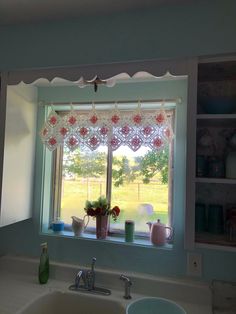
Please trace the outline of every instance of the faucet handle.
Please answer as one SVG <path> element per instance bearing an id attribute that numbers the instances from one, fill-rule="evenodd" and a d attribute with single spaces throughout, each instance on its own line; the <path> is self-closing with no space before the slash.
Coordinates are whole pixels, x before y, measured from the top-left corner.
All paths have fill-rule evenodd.
<path id="1" fill-rule="evenodd" d="M 95 274 L 94 267 L 96 260 L 96 259 L 94 256 L 92 259 L 91 270 L 87 270 L 86 274 L 86 278 L 87 286 L 88 290 L 93 290 L 95 285 Z"/>
<path id="2" fill-rule="evenodd" d="M 122 274 L 120 277 L 120 281 L 121 280 L 125 282 L 125 293 L 124 298 L 126 299 L 130 299 L 132 298 L 130 294 L 130 287 L 132 284 L 132 283 L 129 277 L 126 276 Z"/>
<path id="3" fill-rule="evenodd" d="M 120 279 L 124 281 L 127 285 L 131 286 L 132 284 L 132 283 L 129 277 L 126 276 L 122 274 L 121 276 L 120 274 Z"/>
<path id="4" fill-rule="evenodd" d="M 80 285 L 80 280 L 82 279 L 85 286 L 86 282 L 85 273 L 83 270 L 79 270 L 77 274 L 76 273 L 75 282 L 75 287 L 78 289 Z"/>
<path id="5" fill-rule="evenodd" d="M 94 272 L 94 266 L 96 261 L 96 257 L 94 257 L 92 258 L 91 271 Z"/>

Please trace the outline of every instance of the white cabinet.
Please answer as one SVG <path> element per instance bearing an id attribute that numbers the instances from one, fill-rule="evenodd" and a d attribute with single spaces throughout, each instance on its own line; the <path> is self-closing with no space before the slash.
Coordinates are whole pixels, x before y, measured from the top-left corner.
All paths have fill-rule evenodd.
<path id="1" fill-rule="evenodd" d="M 0 226 L 4 226 L 23 220 L 30 218 L 32 215 L 32 203 L 34 182 L 33 178 L 34 174 L 35 145 L 36 127 L 37 99 L 37 88 L 23 84 L 18 84 L 20 85 L 7 87 L 6 115 L 4 152 L 3 163 L 2 186 L 1 205 Z"/>

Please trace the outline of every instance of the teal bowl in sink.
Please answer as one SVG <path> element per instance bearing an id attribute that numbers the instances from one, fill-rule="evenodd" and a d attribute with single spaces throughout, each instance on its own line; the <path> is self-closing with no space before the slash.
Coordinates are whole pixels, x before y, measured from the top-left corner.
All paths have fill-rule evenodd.
<path id="1" fill-rule="evenodd" d="M 134 301 L 127 306 L 126 310 L 126 314 L 187 314 L 183 308 L 174 302 L 163 298 L 151 297 L 147 297 L 145 298 L 139 299 Z"/>

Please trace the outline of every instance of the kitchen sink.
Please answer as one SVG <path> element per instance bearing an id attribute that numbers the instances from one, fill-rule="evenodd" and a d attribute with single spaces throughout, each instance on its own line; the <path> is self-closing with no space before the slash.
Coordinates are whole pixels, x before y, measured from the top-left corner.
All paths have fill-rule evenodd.
<path id="1" fill-rule="evenodd" d="M 65 292 L 55 291 L 47 293 L 33 301 L 20 311 L 16 314 L 64 314 L 68 313 L 83 314 L 102 314 L 106 313 L 113 314 L 125 314 L 125 308 L 118 302 L 108 298 L 92 296 L 91 295 L 81 294 L 70 292 Z"/>

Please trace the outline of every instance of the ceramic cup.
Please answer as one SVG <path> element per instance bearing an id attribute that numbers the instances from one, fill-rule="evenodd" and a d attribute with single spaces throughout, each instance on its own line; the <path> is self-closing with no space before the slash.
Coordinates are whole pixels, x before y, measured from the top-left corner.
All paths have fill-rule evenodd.
<path id="1" fill-rule="evenodd" d="M 208 176 L 211 177 L 216 178 L 220 178 L 225 177 L 225 166 L 223 160 L 220 159 L 216 157 L 210 157 L 208 163 Z"/>
<path id="2" fill-rule="evenodd" d="M 201 155 L 197 155 L 196 162 L 196 176 L 199 177 L 206 177 L 207 175 L 207 161 L 205 157 L 206 156 Z"/>
<path id="3" fill-rule="evenodd" d="M 210 204 L 208 207 L 208 230 L 210 233 L 217 234 L 222 234 L 224 230 L 224 222 L 223 207 L 222 205 L 214 204 Z"/>
<path id="4" fill-rule="evenodd" d="M 205 204 L 197 203 L 196 202 L 195 209 L 195 231 L 198 232 L 202 232 L 206 231 L 207 227 L 206 206 Z"/>

